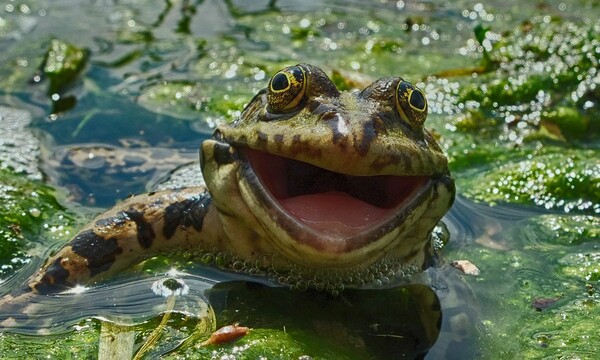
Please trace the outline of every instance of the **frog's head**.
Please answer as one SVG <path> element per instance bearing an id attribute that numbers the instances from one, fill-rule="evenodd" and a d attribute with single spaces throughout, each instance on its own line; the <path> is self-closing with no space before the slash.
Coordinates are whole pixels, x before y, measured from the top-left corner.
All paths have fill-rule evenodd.
<path id="1" fill-rule="evenodd" d="M 255 246 L 256 253 L 268 251 L 284 256 L 293 263 L 311 267 L 340 268 L 367 266 L 385 256 L 397 258 L 408 264 L 422 266 L 430 248 L 429 236 L 434 226 L 450 207 L 454 198 L 454 183 L 450 176 L 446 158 L 430 133 L 423 128 L 427 113 L 427 102 L 422 92 L 400 77 L 379 79 L 360 92 L 340 92 L 322 70 L 306 63 L 282 69 L 273 76 L 267 88 L 257 93 L 235 122 L 216 129 L 212 138 L 202 144 L 201 163 L 205 179 L 226 230 L 233 239 L 239 238 L 241 247 Z M 240 226 L 254 234 L 250 239 L 240 236 Z"/>

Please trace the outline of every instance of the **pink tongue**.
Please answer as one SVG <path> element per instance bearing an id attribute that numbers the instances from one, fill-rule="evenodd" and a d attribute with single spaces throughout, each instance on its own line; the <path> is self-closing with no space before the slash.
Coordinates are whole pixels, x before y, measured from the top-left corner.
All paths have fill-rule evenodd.
<path id="1" fill-rule="evenodd" d="M 326 192 L 326 193 L 302 195 L 282 200 L 281 202 L 288 211 L 302 221 L 314 229 L 328 235 L 335 235 L 344 237 L 348 237 L 353 235 L 372 224 L 383 217 L 390 210 L 382 209 L 355 198 L 345 193 L 336 191 Z"/>

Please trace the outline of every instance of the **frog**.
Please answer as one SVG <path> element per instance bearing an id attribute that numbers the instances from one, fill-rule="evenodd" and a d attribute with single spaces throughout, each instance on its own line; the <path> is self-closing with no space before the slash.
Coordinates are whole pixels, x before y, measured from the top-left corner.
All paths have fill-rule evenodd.
<path id="1" fill-rule="evenodd" d="M 434 137 L 424 126 L 428 111 L 427 100 L 422 91 L 401 77 L 380 78 L 359 92 L 341 92 L 320 68 L 307 64 L 299 64 L 279 70 L 270 80 L 267 87 L 255 95 L 236 120 L 229 124 L 218 126 L 211 137 L 200 145 L 200 166 L 207 186 L 152 192 L 128 198 L 92 221 L 51 257 L 26 285 L 30 291 L 47 294 L 98 281 L 155 254 L 176 249 L 212 249 L 233 254 L 256 270 L 273 269 L 294 274 L 294 280 L 310 286 L 318 279 L 317 283 L 347 286 L 369 286 L 362 280 L 361 273 L 375 273 L 372 283 L 387 275 L 373 269 L 393 269 L 400 281 L 409 281 L 411 276 L 426 267 L 434 252 L 431 231 L 454 202 L 455 188 L 446 157 Z"/>
<path id="2" fill-rule="evenodd" d="M 426 95 L 403 77 L 385 77 L 376 80 L 361 90 L 341 92 L 323 70 L 310 64 L 302 63 L 278 70 L 265 88 L 257 92 L 233 122 L 217 126 L 211 137 L 200 144 L 199 161 L 205 185 L 155 191 L 127 198 L 94 219 L 48 259 L 23 287 L 22 293 L 55 294 L 83 285 L 95 284 L 157 254 L 187 250 L 202 255 L 223 255 L 217 265 L 226 271 L 245 272 L 291 288 L 324 290 L 337 294 L 347 289 L 407 285 L 434 262 L 441 247 L 431 234 L 455 200 L 455 186 L 446 157 L 433 134 L 424 127 L 428 112 Z"/>

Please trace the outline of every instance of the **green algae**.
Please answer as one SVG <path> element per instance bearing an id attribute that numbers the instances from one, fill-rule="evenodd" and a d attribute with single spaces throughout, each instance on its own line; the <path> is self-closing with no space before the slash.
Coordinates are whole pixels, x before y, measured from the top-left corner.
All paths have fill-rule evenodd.
<path id="1" fill-rule="evenodd" d="M 457 120 L 457 128 L 464 130 L 475 130 L 484 129 L 487 133 L 503 142 L 517 144 L 545 137 L 557 140 L 569 141 L 594 140 L 598 133 L 600 113 L 598 109 L 600 77 L 597 70 L 600 59 L 600 23 L 581 25 L 544 16 L 533 18 L 510 33 L 504 34 L 501 40 L 494 44 L 493 49 L 485 54 L 488 62 L 494 63 L 494 70 L 481 76 L 471 85 L 466 86 L 460 91 L 459 100 L 470 110 Z"/>
<path id="2" fill-rule="evenodd" d="M 196 119 L 199 111 L 207 96 L 202 96 L 202 91 L 199 85 L 191 82 L 169 82 L 147 87 L 143 89 L 142 93 L 137 99 L 137 103 L 149 110 L 159 114 L 165 114 L 176 118 L 191 119 Z"/>
<path id="3" fill-rule="evenodd" d="M 593 335 L 600 317 L 600 297 L 589 297 L 584 295 L 579 298 L 568 302 L 556 309 L 543 313 L 531 314 L 524 319 L 527 325 L 518 333 L 525 345 L 519 352 L 519 356 L 530 359 L 553 357 L 557 357 L 569 359 L 582 358 L 592 359 L 600 346 L 600 342 L 597 337 Z"/>
<path id="4" fill-rule="evenodd" d="M 28 128 L 32 119 L 28 112 L 7 107 L 0 106 L 0 123 L 4 131 L 0 135 L 0 195 L 0 252 L 0 279 L 5 280 L 30 260 L 28 252 L 35 244 L 64 238 L 69 232 L 72 225 L 72 217 L 56 199 L 55 190 L 42 182 L 42 175 L 39 171 L 39 165 L 38 158 L 40 150 L 39 143 Z"/>
<path id="5" fill-rule="evenodd" d="M 152 112 L 170 116 L 178 119 L 197 120 L 199 115 L 202 115 L 204 124 L 212 127 L 226 119 L 233 119 L 240 114 L 240 110 L 251 98 L 251 90 L 230 85 L 223 87 L 223 83 L 210 80 L 200 82 L 174 81 L 166 81 L 156 85 L 145 87 L 137 100 L 138 104 Z"/>
<path id="6" fill-rule="evenodd" d="M 290 332 L 283 329 L 251 329 L 248 334 L 235 342 L 227 344 L 199 346 L 168 356 L 163 357 L 167 359 L 178 359 L 184 356 L 188 359 L 214 359 L 233 358 L 242 360 L 247 359 L 300 359 L 304 356 L 308 359 L 355 359 L 360 358 L 349 351 L 323 346 L 316 334 L 298 334 L 294 331 Z"/>
<path id="7" fill-rule="evenodd" d="M 588 242 L 596 241 L 600 236 L 600 218 L 589 215 L 543 215 L 533 219 L 535 226 L 535 231 L 540 237 L 553 244 L 570 245 L 576 245 Z"/>
<path id="8" fill-rule="evenodd" d="M 0 169 L 0 196 L 3 200 L 0 205 L 0 278 L 5 278 L 21 267 L 29 261 L 27 251 L 32 242 L 40 242 L 44 237 L 59 238 L 66 237 L 71 224 L 71 218 L 57 201 L 51 188 L 37 181 L 31 181 L 21 175 L 17 175 L 7 170 Z"/>
<path id="9" fill-rule="evenodd" d="M 473 79 L 464 79 L 450 96 L 455 102 L 452 106 L 460 112 L 445 124 L 442 141 L 447 149 L 451 166 L 457 176 L 459 191 L 469 198 L 491 204 L 506 203 L 537 206 L 544 209 L 600 214 L 600 166 L 597 160 L 600 156 L 596 148 L 600 123 L 599 96 L 600 75 L 597 70 L 600 57 L 600 23 L 577 24 L 548 16 L 536 16 L 511 31 L 504 33 L 483 51 L 486 71 Z M 479 41 L 483 42 L 490 28 L 479 28 Z"/>
<path id="10" fill-rule="evenodd" d="M 87 64 L 89 56 L 89 51 L 75 46 L 59 39 L 52 39 L 41 67 L 41 73 L 44 77 L 35 76 L 33 81 L 47 79 L 47 95 L 49 96 L 52 106 L 52 112 L 56 114 L 69 110 L 76 106 L 77 100 L 77 96 L 68 92 L 81 82 L 81 78 Z"/>
<path id="11" fill-rule="evenodd" d="M 99 328 L 93 321 L 89 320 L 83 322 L 75 330 L 67 334 L 42 336 L 27 336 L 5 332 L 0 333 L 0 351 L 3 359 L 12 360 L 35 359 L 45 359 L 49 358 L 58 359 L 93 359 L 97 358 L 98 350 L 98 340 Z"/>
<path id="12" fill-rule="evenodd" d="M 5 66 L 0 67 L 0 83 L 3 92 L 19 94 L 23 92 L 36 92 L 41 90 L 47 97 L 55 112 L 65 111 L 75 106 L 77 98 L 71 92 L 82 82 L 82 75 L 87 67 L 90 52 L 60 39 L 50 39 L 46 38 L 25 43 L 21 46 L 10 47 L 5 55 L 9 57 L 5 62 Z"/>
<path id="13" fill-rule="evenodd" d="M 587 252 L 583 253 L 579 253 L 569 254 L 559 260 L 560 264 L 563 265 L 562 271 L 563 271 L 565 275 L 574 277 L 580 280 L 599 283 L 600 279 L 600 252 Z"/>
<path id="14" fill-rule="evenodd" d="M 479 300 L 483 304 L 480 315 L 486 336 L 482 337 L 482 359 L 512 359 L 516 357 L 527 359 L 552 358 L 559 356 L 566 358 L 590 358 L 600 346 L 598 338 L 593 336 L 600 316 L 600 295 L 598 291 L 598 252 L 595 248 L 599 226 L 597 216 L 547 214 L 520 221 L 502 229 L 502 234 L 497 234 L 506 248 L 502 250 L 492 249 L 481 244 L 448 251 L 446 255 L 451 258 L 467 258 L 473 260 L 481 269 L 481 275 L 470 282 Z M 549 306 L 540 310 L 534 306 L 534 301 L 550 299 Z"/>
<path id="15" fill-rule="evenodd" d="M 597 152 L 590 150 L 546 150 L 537 155 L 520 160 L 507 161 L 494 168 L 482 170 L 476 175 L 469 178 L 460 178 L 457 185 L 463 189 L 462 193 L 467 197 L 493 204 L 500 202 L 537 205 L 547 209 L 559 209 L 567 213 L 575 211 L 600 214 L 600 163 L 593 161 L 597 156 Z"/>
<path id="16" fill-rule="evenodd" d="M 86 65 L 89 55 L 87 50 L 79 48 L 73 45 L 57 39 L 51 39 L 49 47 L 42 68 L 43 73 L 49 80 L 48 94 L 51 95 L 57 93 L 61 93 L 68 89 L 79 77 Z"/>

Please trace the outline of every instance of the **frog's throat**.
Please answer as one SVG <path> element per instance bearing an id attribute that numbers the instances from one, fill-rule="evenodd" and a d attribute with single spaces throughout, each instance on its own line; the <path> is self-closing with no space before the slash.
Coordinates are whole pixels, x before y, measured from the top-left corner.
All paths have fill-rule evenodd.
<path id="1" fill-rule="evenodd" d="M 241 196 L 247 204 L 256 204 L 251 210 L 272 239 L 277 239 L 275 246 L 298 262 L 327 266 L 348 266 L 358 263 L 365 265 L 377 259 L 391 247 L 398 247 L 398 241 L 411 232 L 411 226 L 418 221 L 428 209 L 436 193 L 437 182 L 434 176 L 353 176 L 337 173 L 302 162 L 246 148 L 240 151 L 242 163 L 238 171 Z M 410 258 L 412 252 L 421 252 L 425 245 L 428 234 L 420 234 L 421 239 L 404 239 L 409 242 L 401 246 L 407 251 L 403 257 Z M 422 244 L 410 244 L 415 241 Z"/>

